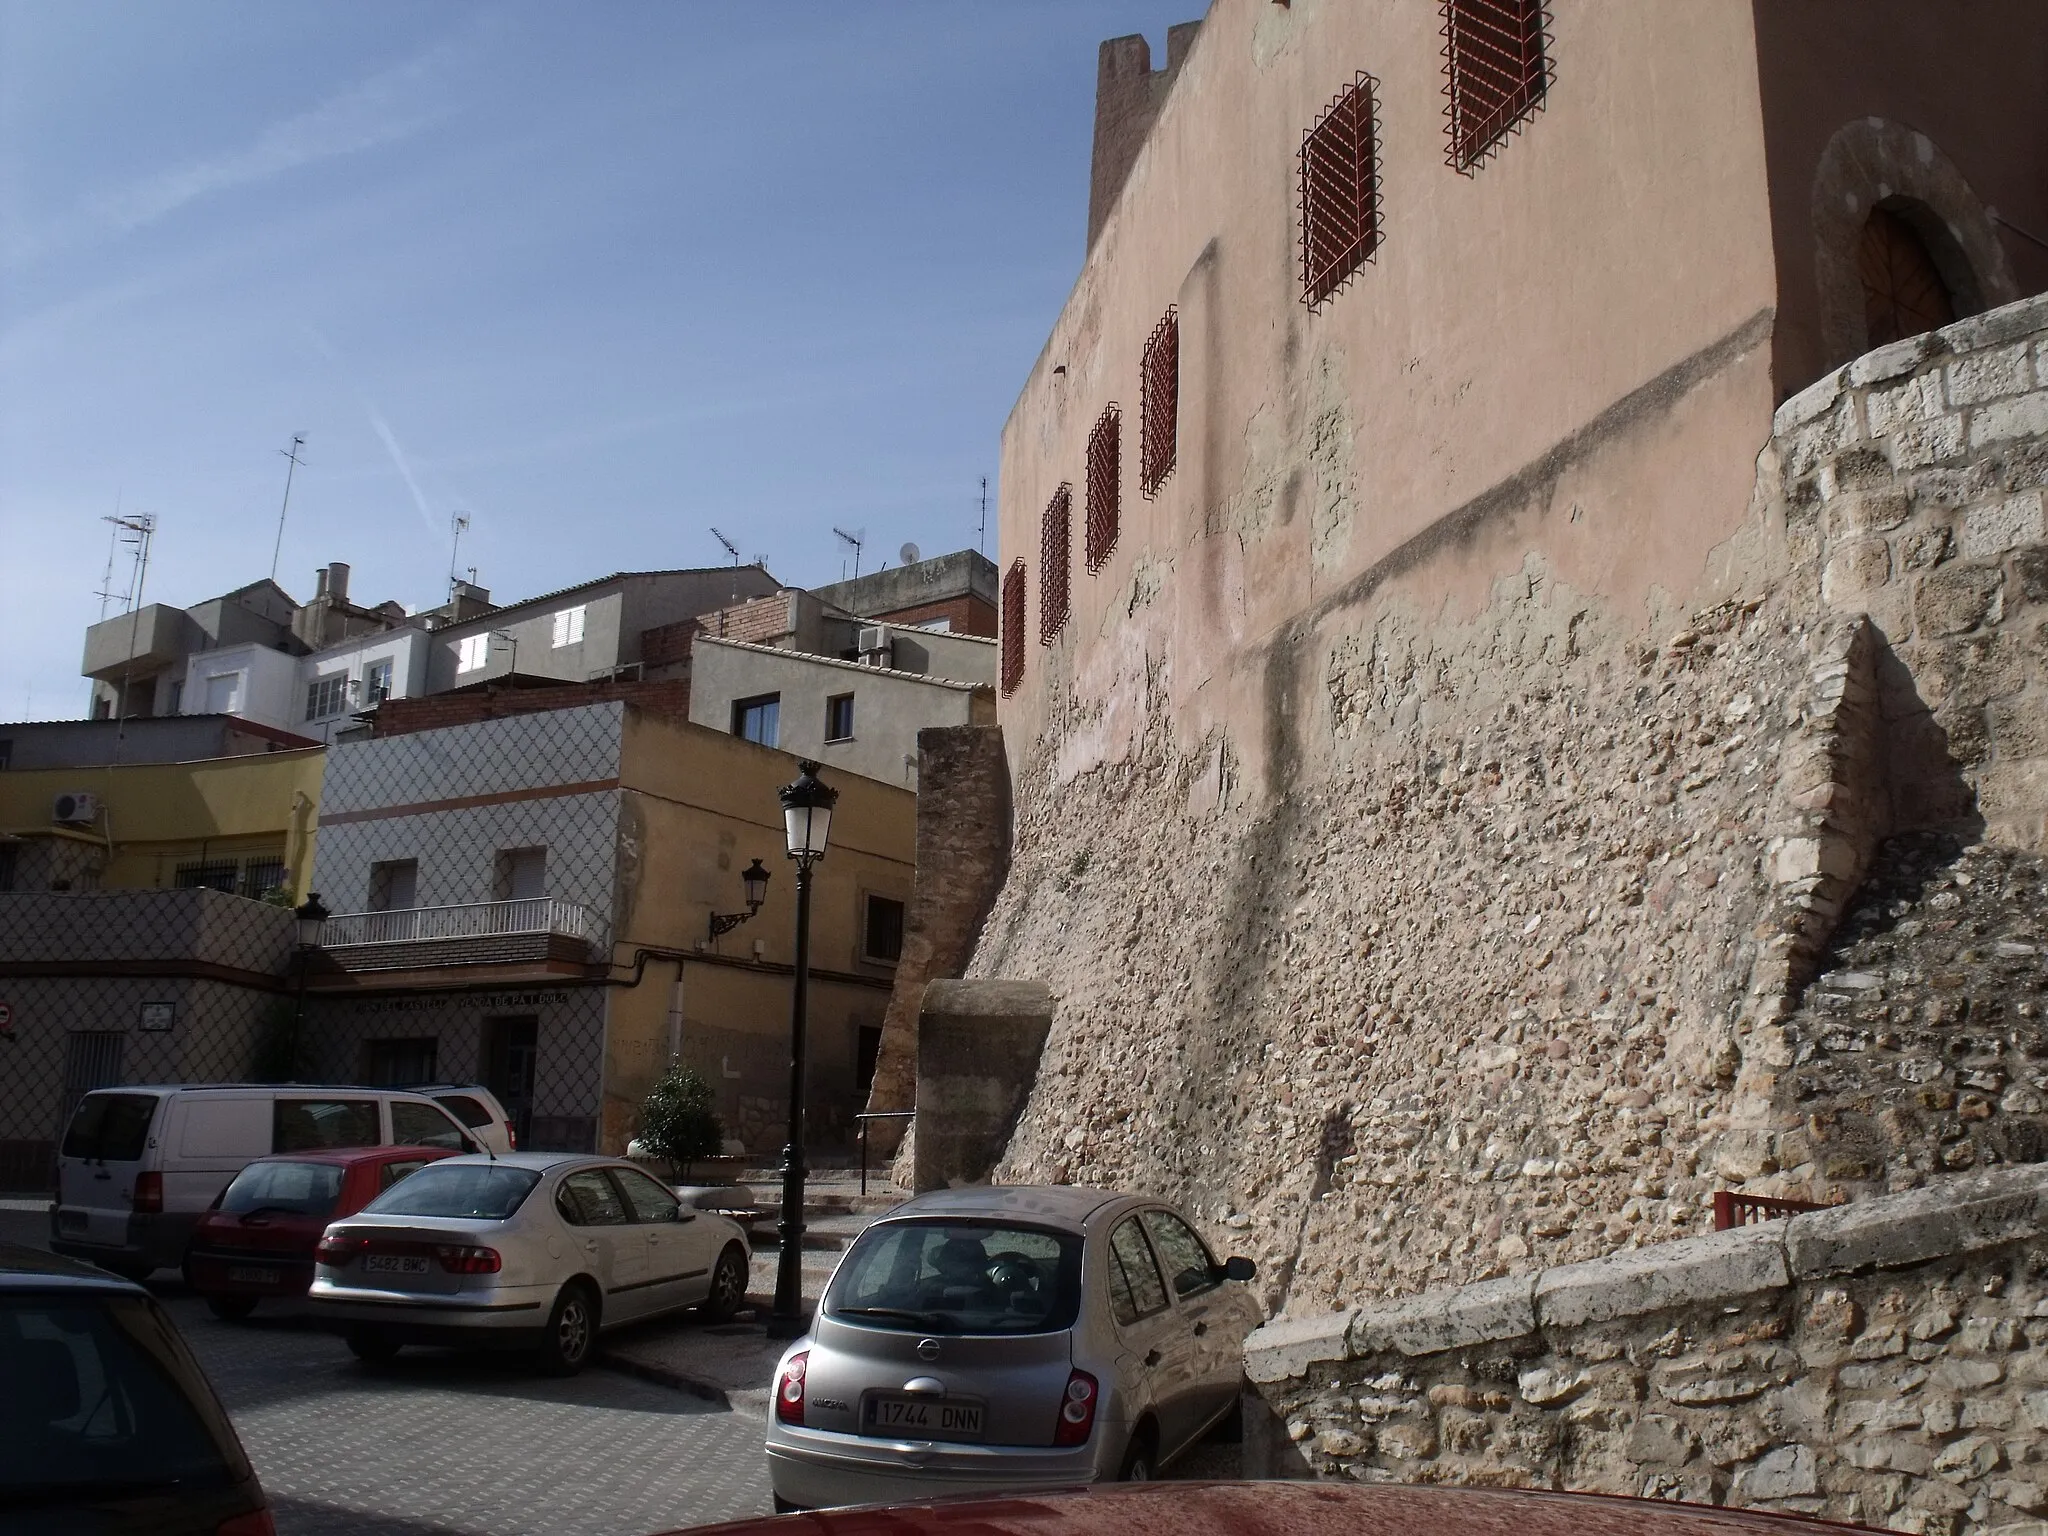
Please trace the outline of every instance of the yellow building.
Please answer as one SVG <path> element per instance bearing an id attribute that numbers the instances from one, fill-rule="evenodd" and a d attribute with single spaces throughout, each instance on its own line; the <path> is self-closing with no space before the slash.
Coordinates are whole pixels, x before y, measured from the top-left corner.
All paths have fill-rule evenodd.
<path id="1" fill-rule="evenodd" d="M 296 901 L 303 897 L 311 864 L 325 749 L 267 744 L 269 749 L 178 761 L 87 761 L 70 765 L 12 766 L 0 775 L 0 890 L 67 892 L 115 889 L 204 887 L 257 898 L 280 887 Z M 164 745 L 142 740 L 128 750 L 136 757 Z M 48 732 L 51 727 L 0 727 L 0 733 Z M 127 722 L 138 738 L 152 722 Z M 76 722 L 104 730 L 112 723 Z M 72 755 L 105 758 L 103 750 Z"/>
<path id="2" fill-rule="evenodd" d="M 331 911 L 309 1000 L 311 1072 L 336 1080 L 398 1082 L 435 1078 L 483 1081 L 509 1108 L 526 1147 L 620 1151 L 635 1132 L 639 1105 L 671 1057 L 695 1066 L 713 1086 L 728 1138 L 755 1154 L 773 1153 L 785 1135 L 796 888 L 776 789 L 797 776 L 794 756 L 621 702 L 600 702 L 336 744 L 328 757 L 315 888 Z M 813 1144 L 846 1145 L 864 1098 L 901 949 L 915 847 L 915 795 L 868 778 L 825 771 L 841 797 L 813 884 L 807 1099 Z M 769 874 L 763 906 L 750 913 L 743 873 L 757 860 Z"/>

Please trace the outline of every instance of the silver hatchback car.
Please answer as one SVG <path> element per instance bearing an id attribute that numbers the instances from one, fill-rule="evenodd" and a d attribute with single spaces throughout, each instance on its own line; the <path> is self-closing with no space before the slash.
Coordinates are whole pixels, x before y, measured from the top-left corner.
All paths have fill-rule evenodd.
<path id="1" fill-rule="evenodd" d="M 386 1359 L 408 1342 L 533 1349 L 550 1371 L 573 1372 L 586 1362 L 600 1329 L 688 1307 L 701 1307 L 712 1319 L 728 1318 L 744 1299 L 750 1263 L 746 1234 L 734 1221 L 681 1202 L 671 1190 L 624 1160 L 575 1153 L 453 1156 L 430 1164 L 380 1194 L 360 1212 L 328 1226 L 318 1248 L 309 1299 L 315 1318 L 339 1328 L 360 1359 Z"/>
<path id="2" fill-rule="evenodd" d="M 1244 1283 L 1254 1274 L 1247 1258 L 1218 1264 L 1189 1220 L 1158 1200 L 1073 1187 L 973 1187 L 926 1194 L 895 1209 L 862 1232 L 833 1273 L 810 1331 L 780 1359 L 768 1415 L 766 1450 L 777 1509 L 914 1500 L 943 1494 L 1032 1490 L 1154 1475 L 1233 1410 L 1241 1386 L 1243 1338 L 1264 1319 Z"/>

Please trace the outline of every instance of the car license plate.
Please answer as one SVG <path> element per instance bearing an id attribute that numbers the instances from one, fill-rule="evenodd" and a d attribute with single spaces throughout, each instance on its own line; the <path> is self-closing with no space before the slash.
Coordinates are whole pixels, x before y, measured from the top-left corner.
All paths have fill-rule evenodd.
<path id="1" fill-rule="evenodd" d="M 87 1224 L 87 1213 L 82 1210 L 60 1209 L 58 1213 L 58 1224 L 61 1229 L 69 1231 L 83 1230 Z"/>
<path id="2" fill-rule="evenodd" d="M 869 1400 L 869 1425 L 872 1430 L 938 1439 L 980 1439 L 983 1434 L 984 1405 L 920 1396 L 876 1395 Z"/>
<path id="3" fill-rule="evenodd" d="M 423 1275 L 428 1272 L 428 1262 L 425 1257 L 396 1255 L 369 1255 L 364 1258 L 364 1269 L 366 1273 L 380 1274 Z"/>
<path id="4" fill-rule="evenodd" d="M 278 1269 L 267 1267 L 243 1266 L 231 1266 L 228 1270 L 228 1278 L 231 1282 L 248 1284 L 273 1285 L 279 1283 L 282 1275 Z"/>

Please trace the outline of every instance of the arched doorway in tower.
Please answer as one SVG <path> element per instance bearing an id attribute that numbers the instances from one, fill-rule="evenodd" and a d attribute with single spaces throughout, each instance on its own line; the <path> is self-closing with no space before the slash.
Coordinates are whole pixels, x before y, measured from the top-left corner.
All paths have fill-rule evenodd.
<path id="1" fill-rule="evenodd" d="M 1913 222 L 1894 208 L 1873 207 L 1860 239 L 1859 264 L 1864 296 L 1868 344 L 1872 348 L 1937 328 L 1958 319 L 1956 301 L 1927 243 Z"/>

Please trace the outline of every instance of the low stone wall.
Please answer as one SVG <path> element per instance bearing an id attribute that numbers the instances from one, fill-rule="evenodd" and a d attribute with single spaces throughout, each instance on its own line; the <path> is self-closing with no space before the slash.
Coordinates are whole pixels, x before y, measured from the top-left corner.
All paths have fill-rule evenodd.
<path id="1" fill-rule="evenodd" d="M 1960 1175 L 1899 1195 L 1351 1311 L 1268 1324 L 1247 1341 L 1247 1374 L 1273 1414 L 1248 1421 L 1248 1472 L 1556 1488 L 1797 1511 L 1934 1536 L 1996 1530 L 2048 1534 L 2048 1382 L 2048 1167 Z"/>

